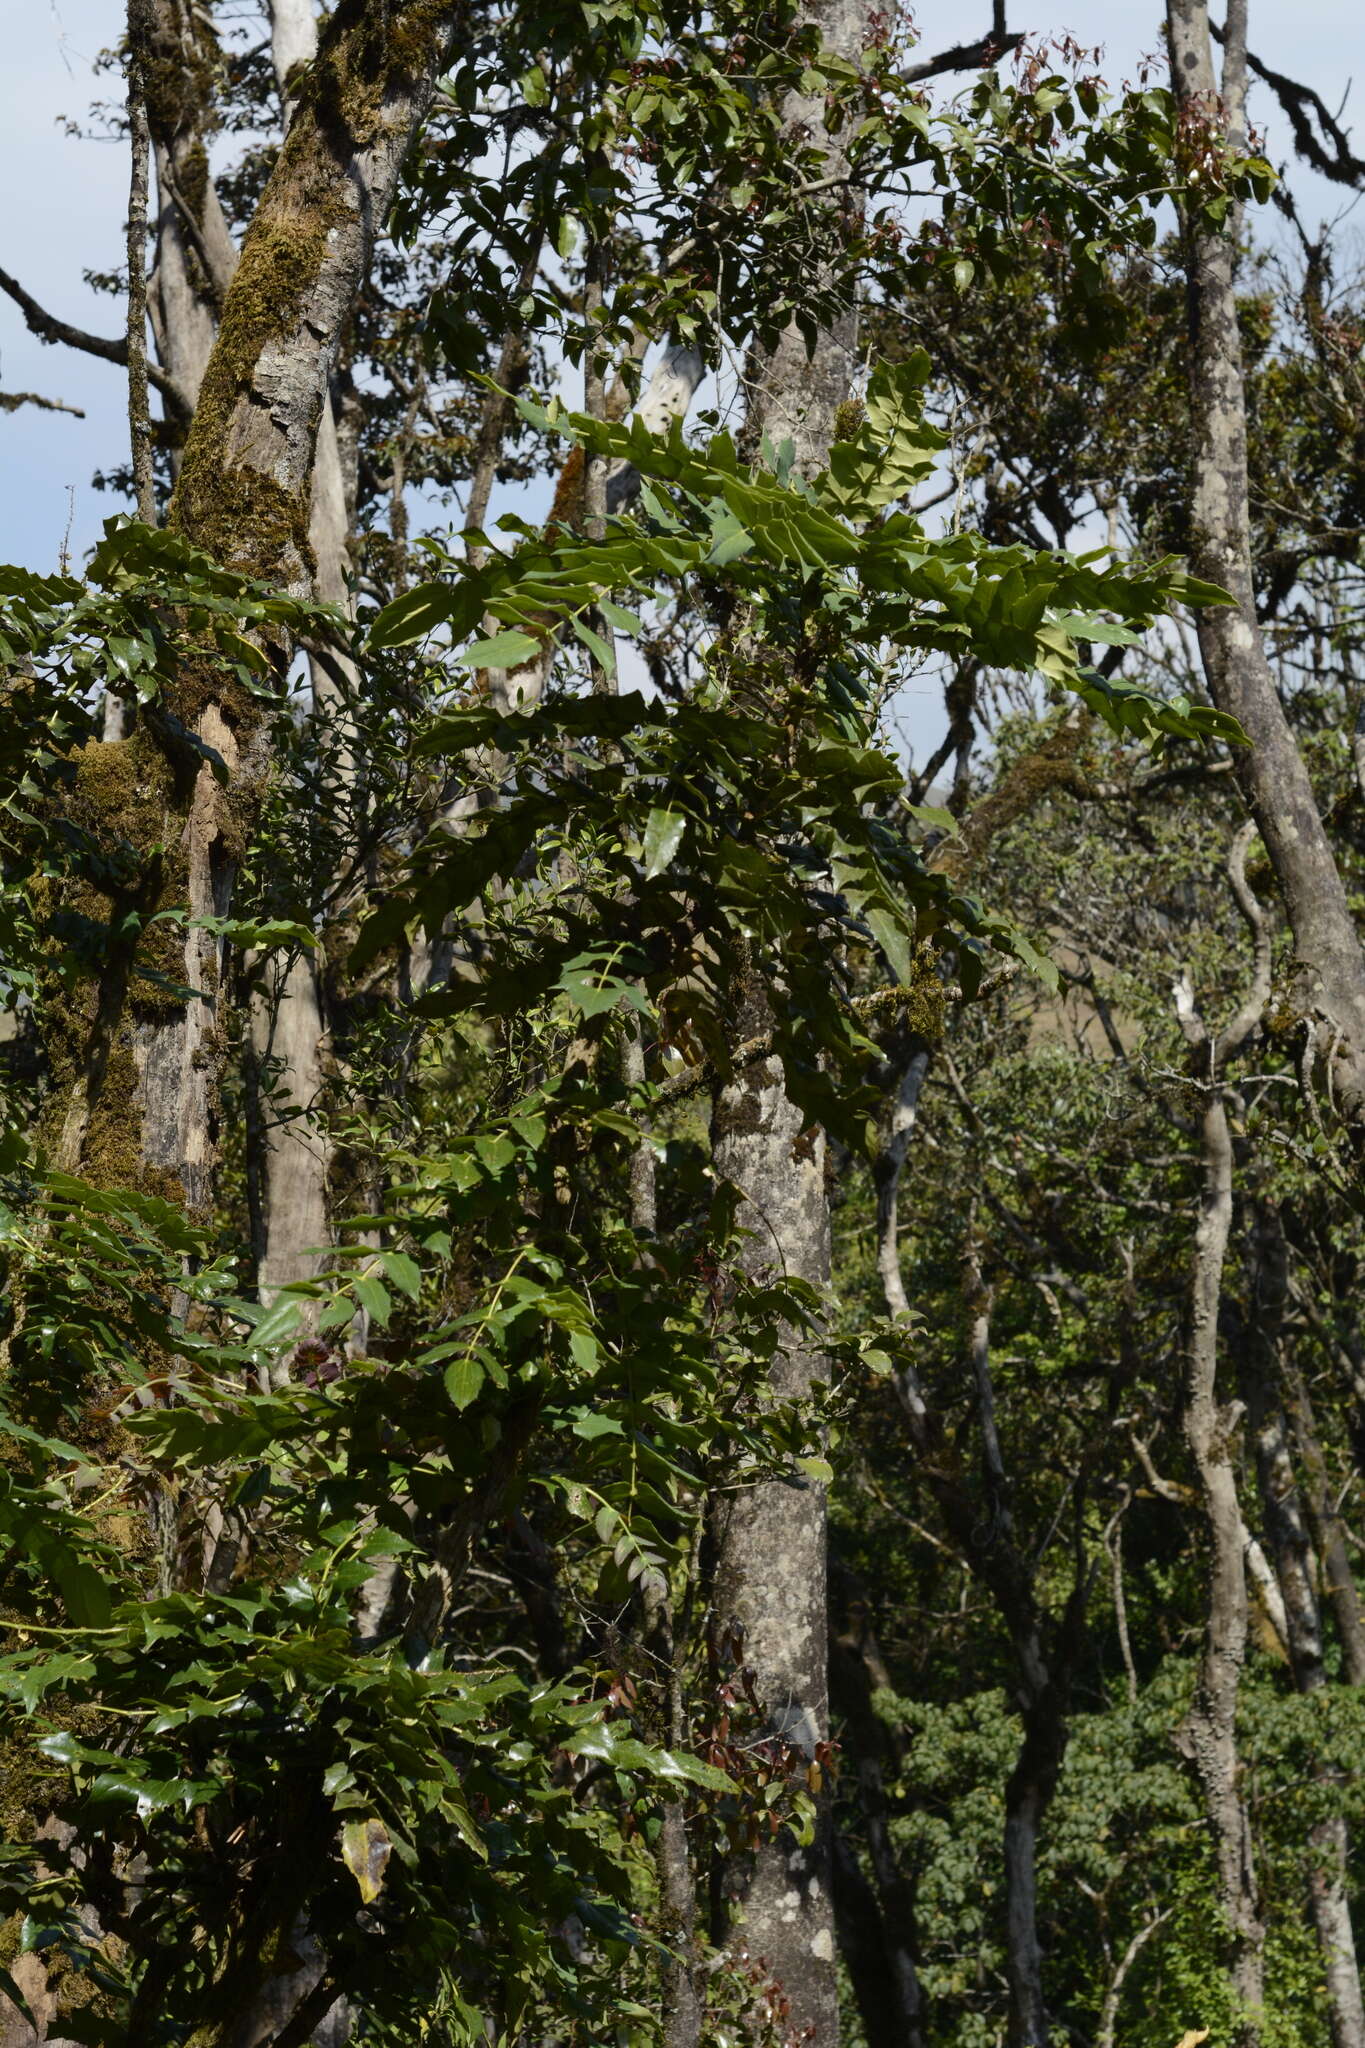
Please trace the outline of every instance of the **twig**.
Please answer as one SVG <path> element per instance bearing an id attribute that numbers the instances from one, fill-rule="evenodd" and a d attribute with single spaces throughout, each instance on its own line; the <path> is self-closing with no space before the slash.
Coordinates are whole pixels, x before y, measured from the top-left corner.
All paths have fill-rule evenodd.
<path id="1" fill-rule="evenodd" d="M 1106 1991 L 1095 2048 L 1114 2048 L 1118 2007 L 1123 1985 L 1133 1965 L 1144 1946 L 1172 1914 L 1173 1907 L 1161 1911 L 1139 1928 L 1130 1941 L 1123 1956 L 1114 1971 Z"/>

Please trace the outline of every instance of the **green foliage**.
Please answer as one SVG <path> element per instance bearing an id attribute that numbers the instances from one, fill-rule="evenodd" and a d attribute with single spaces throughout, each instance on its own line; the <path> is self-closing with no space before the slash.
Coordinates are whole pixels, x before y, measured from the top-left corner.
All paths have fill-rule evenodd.
<path id="1" fill-rule="evenodd" d="M 432 116 L 354 332 L 358 373 L 394 371 L 363 423 L 362 524 L 396 477 L 463 481 L 495 341 L 616 358 L 628 386 L 637 333 L 756 348 L 880 291 L 885 352 L 816 479 L 795 476 L 791 454 L 519 401 L 511 471 L 544 470 L 560 451 L 635 468 L 641 500 L 588 541 L 569 516 L 446 545 L 372 535 L 354 621 L 252 585 L 163 534 L 112 522 L 84 577 L 0 572 L 0 990 L 18 1031 L 0 1127 L 1 1753 L 14 1786 L 0 1875 L 9 1946 L 49 1962 L 66 2038 L 200 2048 L 230 2031 L 305 1948 L 373 2041 L 646 2043 L 657 2035 L 663 1919 L 654 1859 L 665 1803 L 682 1803 L 695 1873 L 786 1828 L 811 1839 L 827 1765 L 788 1744 L 704 1617 L 707 1503 L 763 1478 L 835 1482 L 837 1560 L 877 1609 L 891 1671 L 867 1756 L 851 1721 L 835 1812 L 857 1841 L 877 1752 L 936 2040 L 995 2042 L 1004 2020 L 1000 1824 L 1019 1749 L 1018 1620 L 994 1608 L 1012 1541 L 1046 1655 L 1070 1658 L 1071 1739 L 1039 1846 L 1043 1931 L 1058 2023 L 1092 2039 L 1128 1944 L 1152 1927 L 1123 1989 L 1118 2040 L 1148 2048 L 1230 2023 L 1204 1824 L 1172 1739 L 1188 1701 L 1203 1567 L 1179 1499 L 1145 1494 L 1129 1454 L 1138 1429 L 1171 1461 L 1187 1255 L 1191 1096 L 1164 986 L 1187 963 L 1214 1008 L 1242 986 L 1245 950 L 1216 885 L 1235 726 L 1199 700 L 1160 631 L 1170 608 L 1226 602 L 1173 559 L 1066 550 L 1097 452 L 1145 536 L 1171 536 L 1184 447 L 1173 424 L 1171 303 L 1137 259 L 1192 168 L 1168 99 L 1028 66 L 935 113 L 905 81 L 894 37 L 848 61 L 788 17 L 597 3 L 482 20 Z M 59 1171 L 62 1029 L 98 1025 L 112 962 L 126 968 L 142 1031 L 187 1003 L 171 954 L 189 916 L 176 792 L 227 765 L 193 728 L 206 694 L 271 749 L 264 787 L 236 788 L 243 872 L 230 912 L 196 919 L 223 959 L 204 1059 L 225 1066 L 218 1208 L 191 1220 L 172 1194 Z M 1244 1743 L 1272 1933 L 1268 2045 L 1321 2048 L 1321 1987 L 1301 1909 L 1304 1839 L 1329 1814 L 1359 1815 L 1359 1706 L 1339 1685 L 1302 1700 L 1262 1646 L 1243 1697 Z M 836 1140 L 840 1306 L 793 1278 L 754 1279 L 697 1102 L 770 1050 L 806 1119 Z M 1042 696 L 1081 718 L 1072 780 L 991 835 L 965 805 L 911 803 L 881 722 L 890 685 L 937 663 L 989 679 L 1030 710 L 995 727 L 987 806 L 1036 745 Z M 1270 1049 L 1238 1137 L 1299 1231 L 1324 1360 L 1348 1343 L 1360 1248 L 1279 1097 L 1287 1063 Z M 906 1040 L 938 1040 L 946 1013 L 953 1086 L 928 1089 L 900 1247 L 916 1317 L 888 1329 L 873 1274 L 871 1166 Z M 326 1134 L 337 1230 L 303 1278 L 258 1299 L 260 1152 L 271 1119 Z M 298 1105 L 251 1032 L 298 951 L 314 960 L 333 1028 L 320 1100 Z M 1271 481 L 1352 443 L 1302 360 L 1269 363 L 1259 387 Z M 982 1406 L 964 1372 L 962 1256 L 987 1219 L 1001 1240 L 986 1250 L 1004 1493 L 978 1475 Z M 705 1969 L 714 2035 L 782 2038 L 781 1986 L 713 1952 Z M 1031 476 L 1027 501 L 977 477 L 946 427 L 945 370 Z M 585 660 L 612 674 L 611 634 L 653 652 L 668 617 L 691 622 L 652 694 L 584 695 Z M 1199 189 L 1210 218 L 1266 187 L 1267 167 L 1205 135 Z M 1063 1615 L 1123 1516 L 1128 1602 L 1069 1632 Z M 774 1397 L 769 1373 L 794 1332 L 821 1339 L 831 1382 L 800 1403 Z M 1322 689 L 1314 769 L 1347 808 L 1347 700 Z M 866 217 L 809 203 L 834 141 L 875 203 Z M 279 681 L 298 641 L 321 653 L 335 696 L 306 716 Z M 545 695 L 506 715 L 486 698 L 487 671 L 544 662 Z M 942 1427 L 911 1456 L 893 1389 L 911 1366 Z M 951 453 L 960 511 L 946 534 L 910 508 Z M 134 716 L 124 755 L 96 740 L 105 691 Z M 941 207 L 907 246 L 904 197 L 927 175 Z M 1341 456 L 1321 506 L 1347 532 L 1356 500 Z M 412 435 L 430 378 L 449 380 L 431 441 Z M 608 271 L 600 307 L 578 289 L 585 245 Z M 115 759 L 136 768 L 106 802 L 91 785 Z M 266 158 L 224 187 L 244 213 Z M 783 107 L 794 92 L 813 110 L 795 143 Z M 1329 1449 L 1338 1479 L 1349 1449 L 1338 1404 Z"/>

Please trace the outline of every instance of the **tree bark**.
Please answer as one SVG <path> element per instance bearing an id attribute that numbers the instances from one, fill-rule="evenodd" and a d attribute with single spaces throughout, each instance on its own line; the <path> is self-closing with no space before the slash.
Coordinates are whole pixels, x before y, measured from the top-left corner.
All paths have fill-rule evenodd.
<path id="1" fill-rule="evenodd" d="M 714 1609 L 721 1631 L 737 1626 L 775 1730 L 810 1754 L 828 1735 L 825 1490 L 818 1482 L 793 1476 L 791 1482 L 766 1481 L 731 1499 L 720 1518 Z M 712 1146 L 715 1169 L 744 1191 L 739 1222 L 752 1233 L 743 1258 L 749 1271 L 782 1270 L 824 1287 L 830 1274 L 830 1225 L 823 1132 L 803 1131 L 801 1114 L 787 1097 L 780 1060 L 755 1060 L 720 1091 L 713 1105 Z M 790 2026 L 817 2048 L 834 2048 L 839 2034 L 829 1812 L 823 1801 L 812 1842 L 802 1846 L 788 1829 L 747 1859 L 733 1859 L 724 1883 L 751 1954 L 762 1956 L 790 2002 Z M 752 441 L 792 442 L 795 472 L 812 477 L 827 463 L 839 405 L 849 398 L 856 372 L 857 311 L 851 306 L 817 336 L 812 353 L 792 323 L 766 358 L 755 363 L 747 434 Z M 810 0 L 801 16 L 817 25 L 825 47 L 856 63 L 870 37 L 868 0 Z M 806 1397 L 825 1371 L 819 1349 L 793 1333 L 771 1368 L 772 1393 L 783 1399 Z M 784 129 L 794 140 L 823 136 L 823 101 L 794 92 L 781 110 Z M 768 1021 L 763 991 L 737 991 L 738 1041 L 759 1036 Z M 825 137 L 827 175 L 838 179 L 848 168 L 841 138 Z"/>
<path id="2" fill-rule="evenodd" d="M 1223 1405 L 1218 1398 L 1218 1344 L 1223 1271 L 1232 1220 L 1234 1153 L 1226 1099 L 1225 1068 L 1258 1026 L 1270 989 L 1271 954 L 1267 923 L 1245 880 L 1245 856 L 1253 828 L 1239 829 L 1229 856 L 1228 875 L 1236 903 L 1254 938 L 1255 962 L 1248 992 L 1228 1025 L 1213 1034 L 1198 1013 L 1187 977 L 1175 985 L 1176 1016 L 1191 1048 L 1193 1077 L 1205 1094 L 1201 1122 L 1202 1188 L 1194 1251 L 1183 1427 L 1198 1481 L 1210 1546 L 1208 1605 L 1205 1635 L 1194 1698 L 1176 1740 L 1200 1784 L 1214 1846 L 1218 1907 L 1226 1928 L 1228 1984 L 1236 2007 L 1237 2048 L 1258 2048 L 1264 1995 L 1264 1939 L 1249 1814 L 1243 1791 L 1237 1739 L 1237 1702 L 1248 1637 L 1247 1534 L 1238 1497 L 1231 1445 L 1243 1413 L 1242 1404 Z"/>
<path id="3" fill-rule="evenodd" d="M 1232 594 L 1233 607 L 1201 607 L 1196 619 L 1206 681 L 1214 703 L 1240 721 L 1252 744 L 1236 750 L 1236 772 L 1279 880 L 1294 933 L 1298 987 L 1295 997 L 1332 1099 L 1355 1134 L 1365 1135 L 1365 962 L 1342 881 L 1307 772 L 1282 707 L 1256 616 L 1248 491 L 1246 403 L 1235 289 L 1236 214 L 1221 232 L 1190 223 L 1186 232 L 1191 398 L 1195 448 L 1191 559 L 1196 572 Z M 1205 0 L 1167 0 L 1172 85 L 1185 129 L 1197 136 L 1220 112 Z M 1234 0 L 1228 9 L 1222 82 L 1222 118 L 1234 143 L 1245 142 L 1246 0 Z"/>
<path id="4" fill-rule="evenodd" d="M 222 58 L 213 28 L 189 0 L 146 0 L 150 44 L 147 105 L 157 176 L 156 256 L 150 287 L 150 310 L 159 359 L 192 408 L 196 402 L 217 334 L 221 307 L 236 266 L 237 254 L 209 167 L 209 149 L 215 121 L 216 81 Z M 172 433 L 171 468 L 178 474 L 181 453 L 179 433 Z"/>
<path id="5" fill-rule="evenodd" d="M 830 1682 L 835 1711 L 843 1723 L 850 1760 L 856 1764 L 857 1793 L 872 1880 L 865 1877 L 850 1839 L 837 1831 L 834 1842 L 834 1900 L 840 1950 L 851 1975 L 869 2048 L 923 2048 L 925 2005 L 914 1956 L 914 1887 L 899 1865 L 890 1833 L 884 1767 L 895 1762 L 894 1740 L 873 1707 L 874 1690 L 891 1683 L 861 1600 L 844 1597 L 840 1575 L 834 1574 L 833 1614 L 843 1613 L 831 1645 Z"/>
<path id="6" fill-rule="evenodd" d="M 284 146 L 262 196 L 226 296 L 170 509 L 169 524 L 227 565 L 304 595 L 312 586 L 315 564 L 309 534 L 314 459 L 334 362 L 402 161 L 453 45 L 461 11 L 449 0 L 413 0 L 402 10 L 347 1 L 331 17 Z M 134 1173 L 199 1214 L 207 1208 L 215 1153 L 216 1087 L 222 1052 L 212 1013 L 221 973 L 220 942 L 191 923 L 175 971 L 193 997 L 138 1014 L 128 1008 L 128 960 L 111 962 L 84 1023 L 59 1117 L 59 1156 L 69 1169 Z M 140 729 L 122 766 L 146 796 L 148 843 L 174 849 L 179 871 L 162 879 L 170 901 L 188 904 L 192 919 L 224 914 L 230 906 L 235 870 L 263 788 L 269 742 L 257 702 L 208 664 L 186 663 L 168 709 L 194 740 L 158 742 Z M 122 1143 L 103 1147 L 107 1168 L 93 1157 L 92 1135 L 115 1118 Z M 198 745 L 215 755 L 227 787 L 219 783 Z"/>
<path id="7" fill-rule="evenodd" d="M 289 957 L 282 980 L 276 975 L 273 997 L 252 996 L 251 1028 L 257 1062 L 268 1061 L 273 1072 L 273 1108 L 261 1118 L 262 1242 L 257 1281 L 266 1300 L 280 1287 L 316 1275 L 332 1237 L 331 1177 L 335 1154 L 326 1120 L 318 1113 L 333 1036 L 319 954 L 301 951 Z M 330 380 L 319 421 L 307 534 L 313 558 L 315 596 L 345 612 L 351 611 L 350 569 L 351 499 L 343 466 Z M 318 27 L 311 0 L 271 0 L 272 56 L 286 134 L 291 129 L 309 70 L 318 53 Z M 353 812 L 361 799 L 354 721 L 346 689 L 340 686 L 331 668 L 310 659 L 313 721 L 329 733 L 337 801 Z M 353 695 L 357 680 L 353 665 L 343 656 L 337 664 Z"/>
<path id="8" fill-rule="evenodd" d="M 1282 1596 L 1286 1638 L 1296 1688 L 1306 1696 L 1327 1685 L 1318 1594 L 1319 1562 L 1293 1462 L 1281 1393 L 1282 1320 L 1286 1286 L 1285 1247 L 1277 1213 L 1265 1207 L 1255 1220 L 1250 1236 L 1251 1287 L 1244 1349 L 1249 1413 L 1255 1435 L 1257 1474 L 1266 1531 Z M 1310 1833 L 1307 1876 L 1310 1906 L 1322 1956 L 1334 2048 L 1365 2048 L 1365 2016 L 1347 1879 L 1350 1851 L 1349 1829 L 1344 1815 L 1336 1812 L 1314 1826 Z M 1319 1781 L 1331 1784 L 1331 1774 L 1318 1765 Z"/>
<path id="9" fill-rule="evenodd" d="M 1208 1616 L 1195 1696 L 1179 1738 L 1201 1786 L 1215 1849 L 1218 1905 L 1228 1933 L 1228 1978 L 1238 2010 L 1238 2044 L 1255 2048 L 1264 1998 L 1263 1961 L 1264 1939 L 1249 1817 L 1242 1788 L 1236 1724 L 1237 1700 L 1246 1651 L 1248 1607 L 1243 1547 L 1243 1528 L 1229 1441 L 1238 1421 L 1237 1412 L 1219 1403 L 1217 1388 L 1217 1342 L 1222 1269 L 1232 1216 L 1232 1144 L 1221 1086 L 1212 1090 L 1202 1117 L 1203 1192 L 1197 1229 L 1184 1430 L 1198 1478 L 1211 1549 Z"/>
<path id="10" fill-rule="evenodd" d="M 825 1488 L 816 1480 L 794 1475 L 787 1481 L 766 1480 L 731 1496 L 720 1510 L 714 1606 L 719 1633 L 737 1635 L 775 1732 L 811 1756 L 828 1735 Z M 776 1270 L 823 1287 L 830 1277 L 830 1231 L 823 1132 L 802 1130 L 802 1115 L 787 1097 L 779 1060 L 756 1060 L 721 1091 L 712 1110 L 712 1154 L 716 1172 L 744 1190 L 737 1222 L 750 1233 L 741 1262 L 754 1275 Z M 792 2027 L 820 2048 L 833 2048 L 838 2030 L 828 1808 L 822 1805 L 812 1842 L 802 1845 L 788 1829 L 748 1857 L 733 1858 L 726 1875 L 726 1893 L 751 1955 L 762 1958 L 790 2002 Z M 771 1392 L 780 1400 L 804 1399 L 824 1372 L 819 1348 L 790 1331 L 770 1373 Z M 757 1037 L 769 1012 L 760 992 L 742 1019 L 740 1039 Z"/>
<path id="11" fill-rule="evenodd" d="M 150 140 L 146 104 L 146 63 L 150 38 L 146 0 L 130 0 L 127 19 L 128 53 L 128 114 L 131 156 L 129 211 L 127 224 L 129 416 L 132 475 L 138 516 L 146 524 L 155 525 L 156 515 L 147 370 L 147 302 L 146 247 Z M 122 736 L 106 730 L 106 739 Z"/>

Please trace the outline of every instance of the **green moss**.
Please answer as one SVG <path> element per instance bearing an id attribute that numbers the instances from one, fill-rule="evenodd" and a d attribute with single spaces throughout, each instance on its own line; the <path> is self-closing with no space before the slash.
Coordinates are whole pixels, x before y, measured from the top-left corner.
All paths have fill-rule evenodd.
<path id="1" fill-rule="evenodd" d="M 239 404 L 255 387 L 260 356 L 271 342 L 294 331 L 324 261 L 332 231 L 351 216 L 347 185 L 336 170 L 375 139 L 387 95 L 397 77 L 428 71 L 450 20 L 444 0 L 419 0 L 398 12 L 345 0 L 324 31 L 319 55 L 300 86 L 299 110 L 245 241 L 188 439 L 170 520 L 225 565 L 269 581 L 289 582 L 314 568 L 308 536 L 308 491 L 287 489 L 269 474 L 228 457 L 231 429 Z M 176 712 L 189 723 L 208 700 L 222 702 L 220 677 L 189 675 Z M 232 710 L 249 717 L 249 705 Z"/>
<path id="2" fill-rule="evenodd" d="M 203 136 L 217 125 L 215 111 L 216 88 L 221 57 L 215 34 L 198 19 L 189 37 L 178 32 L 155 36 L 142 70 L 149 127 L 154 137 L 166 147 L 188 135 Z"/>
<path id="3" fill-rule="evenodd" d="M 0 1827 L 7 1842 L 28 1843 L 34 1839 L 40 1816 L 51 1807 L 63 1774 L 20 1734 L 0 1743 Z"/>
<path id="4" fill-rule="evenodd" d="M 183 154 L 178 179 L 179 191 L 195 218 L 202 223 L 209 178 L 209 164 L 208 153 L 202 141 L 197 141 Z"/>
<path id="5" fill-rule="evenodd" d="M 73 755 L 74 776 L 67 794 L 67 817 L 83 851 L 77 878 L 59 888 L 48 884 L 34 904 L 62 943 L 65 958 L 50 971 L 43 989 L 43 1042 L 51 1080 L 43 1134 L 54 1153 L 61 1144 L 69 1108 L 78 1090 L 87 1098 L 86 1126 L 79 1159 L 67 1161 L 100 1186 L 146 1185 L 139 1154 L 140 1136 L 133 1038 L 136 1028 L 180 1015 L 184 1002 L 171 985 L 184 982 L 184 926 L 178 921 L 157 921 L 160 913 L 187 906 L 189 879 L 182 846 L 184 793 L 175 770 L 145 728 L 123 741 L 91 743 Z"/>

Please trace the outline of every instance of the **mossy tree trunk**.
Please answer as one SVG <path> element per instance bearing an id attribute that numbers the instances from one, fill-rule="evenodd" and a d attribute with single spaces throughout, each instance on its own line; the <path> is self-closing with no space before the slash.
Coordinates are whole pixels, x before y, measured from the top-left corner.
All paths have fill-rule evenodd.
<path id="1" fill-rule="evenodd" d="M 224 564 L 303 596 L 314 589 L 316 562 L 310 536 L 314 466 L 333 367 L 402 163 L 453 46 L 463 12 L 449 0 L 410 0 L 407 6 L 347 0 L 332 16 L 232 275 L 187 438 L 168 523 Z M 181 956 L 165 965 L 193 998 L 132 1004 L 133 960 L 113 956 L 65 1050 L 56 1118 L 63 1164 L 103 1178 L 141 1180 L 198 1212 L 208 1208 L 216 1143 L 216 1093 L 222 1050 L 215 1009 L 221 963 L 219 941 L 191 922 Z M 141 858 L 137 908 L 187 906 L 192 920 L 228 912 L 237 865 L 253 825 L 268 766 L 269 732 L 257 700 L 207 662 L 186 664 L 167 708 L 189 738 L 143 726 L 89 766 L 88 782 L 137 828 L 125 835 Z"/>
<path id="2" fill-rule="evenodd" d="M 258 1251 L 258 1281 L 265 1300 L 283 1285 L 313 1276 L 332 1234 L 331 1182 L 335 1153 L 319 1104 L 326 1092 L 334 1038 L 321 957 L 299 950 L 269 975 L 269 985 L 252 993 L 251 1027 L 255 1071 L 270 1076 L 269 1101 L 260 1117 L 261 1230 Z M 349 611 L 354 488 L 342 458 L 333 390 L 323 400 L 313 470 L 308 536 L 313 555 L 315 596 Z M 344 659 L 330 669 L 317 660 L 310 662 L 314 721 L 327 732 L 325 744 L 334 766 L 336 799 L 353 814 L 360 799 L 354 716 L 341 678 L 355 688 L 354 668 Z M 312 0 L 270 0 L 271 52 L 286 133 L 292 125 L 320 44 Z"/>
<path id="3" fill-rule="evenodd" d="M 197 399 L 217 334 L 219 314 L 236 265 L 237 253 L 209 167 L 209 149 L 216 123 L 217 90 L 223 59 L 211 21 L 187 0 L 151 0 L 145 14 L 147 33 L 148 120 L 154 149 L 158 199 L 154 264 L 149 301 L 157 355 L 190 408 Z M 172 466 L 179 469 L 180 440 L 188 420 L 171 421 Z"/>

